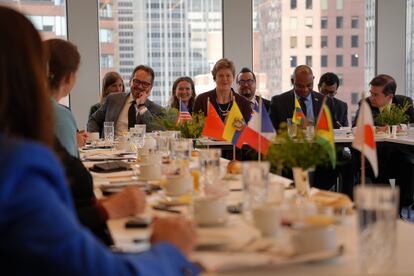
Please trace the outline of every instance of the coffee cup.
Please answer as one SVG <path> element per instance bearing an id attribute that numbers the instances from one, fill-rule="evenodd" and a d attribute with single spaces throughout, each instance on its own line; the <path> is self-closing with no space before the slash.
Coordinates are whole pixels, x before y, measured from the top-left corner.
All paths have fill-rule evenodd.
<path id="1" fill-rule="evenodd" d="M 334 226 L 301 226 L 296 228 L 295 227 L 290 230 L 290 240 L 292 245 L 294 249 L 297 254 L 302 254 L 326 250 L 332 250 L 336 248 L 336 232 Z"/>
<path id="2" fill-rule="evenodd" d="M 190 175 L 173 175 L 167 177 L 167 180 L 165 185 L 164 188 L 168 196 L 177 196 L 188 195 L 192 194 L 193 188 L 193 177 Z"/>
<path id="3" fill-rule="evenodd" d="M 149 163 L 145 164 L 141 164 L 140 167 L 140 178 L 146 180 L 159 180 L 161 177 L 161 167 L 159 164 L 153 163 Z"/>
<path id="4" fill-rule="evenodd" d="M 263 236 L 275 236 L 279 233 L 281 218 L 281 210 L 279 207 L 271 205 L 264 205 L 253 209 L 253 215 L 254 225 L 256 226 Z"/>
<path id="5" fill-rule="evenodd" d="M 228 217 L 227 206 L 225 197 L 200 197 L 193 200 L 193 213 L 194 219 L 197 224 L 201 226 L 208 226 L 221 225 L 227 222 Z"/>

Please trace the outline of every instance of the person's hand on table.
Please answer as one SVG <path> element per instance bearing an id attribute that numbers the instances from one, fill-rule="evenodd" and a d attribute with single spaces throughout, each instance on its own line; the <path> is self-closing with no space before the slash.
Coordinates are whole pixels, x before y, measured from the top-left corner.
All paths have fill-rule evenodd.
<path id="1" fill-rule="evenodd" d="M 114 219 L 121 218 L 129 216 L 133 216 L 137 214 L 141 213 L 145 210 L 146 202 L 146 197 L 144 192 L 140 189 L 136 187 L 127 187 L 120 192 L 100 201 L 100 204 L 104 207 L 108 214 L 109 219 Z"/>
<path id="2" fill-rule="evenodd" d="M 195 226 L 193 222 L 183 217 L 166 217 L 164 218 L 154 217 L 153 224 L 153 232 L 151 236 L 151 243 L 161 242 L 164 241 L 169 242 L 173 244 L 178 248 L 186 255 L 188 256 L 194 248 L 196 241 L 196 233 Z"/>
<path id="3" fill-rule="evenodd" d="M 76 135 L 76 136 L 78 147 L 82 147 L 85 146 L 86 142 L 88 138 L 88 133 L 84 130 L 79 130 Z"/>

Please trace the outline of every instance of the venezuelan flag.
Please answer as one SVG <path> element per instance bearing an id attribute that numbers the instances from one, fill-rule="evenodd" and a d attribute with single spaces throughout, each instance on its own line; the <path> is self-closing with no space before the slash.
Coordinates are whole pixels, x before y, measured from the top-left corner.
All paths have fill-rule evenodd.
<path id="1" fill-rule="evenodd" d="M 316 142 L 322 146 L 327 152 L 330 158 L 333 169 L 336 165 L 336 152 L 334 140 L 334 135 L 332 119 L 330 111 L 326 104 L 326 102 L 324 101 L 317 121 L 315 133 Z"/>
<path id="2" fill-rule="evenodd" d="M 233 145 L 237 145 L 237 142 L 246 124 L 244 120 L 241 112 L 238 106 L 236 101 L 234 100 L 231 108 L 226 118 L 224 126 L 223 138 L 228 141 L 232 143 Z"/>
<path id="3" fill-rule="evenodd" d="M 304 128 L 307 126 L 307 120 L 305 115 L 301 107 L 297 98 L 295 96 L 295 104 L 294 111 L 292 119 L 292 122 Z"/>

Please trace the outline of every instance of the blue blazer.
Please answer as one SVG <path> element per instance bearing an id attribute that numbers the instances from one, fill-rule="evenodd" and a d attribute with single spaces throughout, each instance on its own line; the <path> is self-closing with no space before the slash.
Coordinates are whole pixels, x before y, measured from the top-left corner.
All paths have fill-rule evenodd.
<path id="1" fill-rule="evenodd" d="M 62 170 L 57 160 L 47 149 L 37 144 L 21 143 L 7 140 L 0 135 L 0 249 L 1 253 L 0 264 L 1 269 L 5 274 L 22 275 L 173 275 L 183 275 L 183 271 L 199 272 L 198 268 L 184 257 L 176 247 L 169 243 L 160 243 L 153 246 L 150 250 L 140 254 L 117 254 L 110 251 L 87 230 L 79 224 Z"/>

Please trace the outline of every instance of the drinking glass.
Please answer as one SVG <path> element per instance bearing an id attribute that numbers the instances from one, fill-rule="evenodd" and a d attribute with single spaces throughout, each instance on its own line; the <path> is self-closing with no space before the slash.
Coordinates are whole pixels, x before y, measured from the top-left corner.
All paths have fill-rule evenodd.
<path id="1" fill-rule="evenodd" d="M 268 184 L 270 164 L 268 161 L 263 161 L 259 162 L 255 161 L 247 161 L 243 163 L 243 175 L 242 179 L 243 183 L 243 188 L 245 192 L 244 203 L 243 209 L 250 210 L 253 208 L 263 205 L 266 201 L 268 189 Z"/>
<path id="2" fill-rule="evenodd" d="M 114 122 L 104 122 L 104 138 L 105 142 L 111 145 L 113 144 L 114 140 Z"/>
<path id="3" fill-rule="evenodd" d="M 200 191 L 204 191 L 207 188 L 213 186 L 219 182 L 221 176 L 220 167 L 221 149 L 215 149 L 200 149 L 199 159 L 200 165 Z"/>
<path id="4" fill-rule="evenodd" d="M 355 201 L 357 209 L 358 225 L 358 237 L 360 268 L 363 273 L 385 273 L 394 271 L 396 260 L 396 225 L 399 196 L 399 191 L 398 187 L 394 188 L 388 185 L 364 186 L 359 185 L 355 189 Z"/>
<path id="5" fill-rule="evenodd" d="M 288 135 L 291 139 L 292 138 L 296 137 L 297 133 L 297 125 L 293 122 L 291 118 L 288 118 L 287 121 L 287 129 Z"/>
<path id="6" fill-rule="evenodd" d="M 315 134 L 315 129 L 313 125 L 308 125 L 306 128 L 306 137 L 308 140 L 312 140 L 314 138 Z"/>
<path id="7" fill-rule="evenodd" d="M 189 139 L 179 139 L 175 140 L 171 140 L 171 158 L 174 160 L 189 160 L 191 155 L 192 145 L 192 141 Z"/>
<path id="8" fill-rule="evenodd" d="M 131 141 L 137 150 L 143 147 L 144 145 L 144 141 L 146 129 L 146 125 L 135 125 L 135 127 L 134 128 L 130 128 L 129 136 L 130 138 L 130 143 Z"/>

